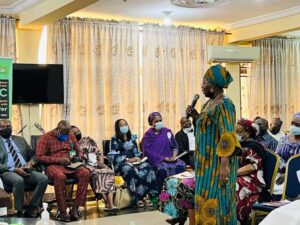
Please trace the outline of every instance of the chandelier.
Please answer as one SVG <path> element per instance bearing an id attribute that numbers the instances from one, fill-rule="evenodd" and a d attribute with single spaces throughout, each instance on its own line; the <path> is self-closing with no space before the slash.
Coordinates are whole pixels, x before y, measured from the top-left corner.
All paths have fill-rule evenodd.
<path id="1" fill-rule="evenodd" d="M 194 8 L 207 7 L 211 5 L 220 3 L 224 3 L 232 1 L 233 0 L 170 0 L 171 4 L 175 5 L 176 6 L 191 8 Z"/>

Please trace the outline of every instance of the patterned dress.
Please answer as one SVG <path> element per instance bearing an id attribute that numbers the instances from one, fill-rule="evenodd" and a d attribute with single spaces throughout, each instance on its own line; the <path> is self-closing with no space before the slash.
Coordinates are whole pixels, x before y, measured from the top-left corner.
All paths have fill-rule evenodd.
<path id="1" fill-rule="evenodd" d="M 289 158 L 294 155 L 300 153 L 300 141 L 296 141 L 293 135 L 289 135 L 282 137 L 280 140 L 276 150 L 277 154 L 280 156 L 281 160 L 281 166 L 284 168 Z"/>
<path id="2" fill-rule="evenodd" d="M 265 186 L 265 182 L 263 178 L 262 158 L 256 152 L 249 148 L 243 148 L 243 151 L 239 165 L 240 168 L 251 163 L 256 170 L 252 173 L 247 175 L 238 176 L 237 181 L 236 191 L 237 207 L 237 216 L 240 221 L 249 221 L 249 217 L 253 203 L 257 202 L 259 197 L 259 193 L 262 191 L 262 187 Z"/>
<path id="3" fill-rule="evenodd" d="M 89 137 L 83 137 L 79 142 L 80 147 L 83 153 L 83 159 L 85 160 L 86 166 L 91 172 L 90 183 L 93 190 L 95 194 L 107 193 L 116 191 L 115 190 L 114 179 L 114 173 L 110 168 L 105 165 L 98 162 L 99 157 L 103 157 L 102 153 L 99 150 L 95 141 Z"/>
<path id="4" fill-rule="evenodd" d="M 159 197 L 159 210 L 164 213 L 169 215 L 174 218 L 186 218 L 188 215 L 188 209 L 194 209 L 195 183 L 195 177 L 187 178 L 180 178 L 172 176 L 165 179 L 161 193 Z"/>
<path id="5" fill-rule="evenodd" d="M 115 173 L 121 175 L 125 181 L 128 187 L 131 194 L 132 199 L 132 203 L 135 204 L 144 197 L 148 194 L 152 196 L 156 196 L 158 195 L 156 179 L 155 173 L 149 163 L 143 162 L 137 165 L 133 165 L 127 162 L 125 158 L 131 158 L 138 157 L 142 154 L 138 149 L 136 142 L 137 138 L 137 135 L 132 135 L 131 140 L 123 142 L 119 139 L 114 136 L 110 141 L 110 158 L 113 164 L 115 169 Z M 112 152 L 115 154 L 111 154 Z"/>
<path id="6" fill-rule="evenodd" d="M 235 108 L 231 100 L 226 96 L 220 99 L 208 100 L 204 106 L 196 122 L 196 158 L 195 173 L 196 177 L 195 200 L 196 225 L 208 224 L 229 225 L 237 225 L 235 196 L 238 162 L 237 158 L 234 154 L 234 148 L 227 148 L 227 144 L 234 145 L 238 142 L 236 136 L 233 132 L 236 118 L 235 115 Z M 220 162 L 220 156 L 225 157 L 229 157 L 229 176 L 228 183 L 222 186 L 219 180 Z M 217 154 L 217 145 L 221 143 L 225 150 Z"/>

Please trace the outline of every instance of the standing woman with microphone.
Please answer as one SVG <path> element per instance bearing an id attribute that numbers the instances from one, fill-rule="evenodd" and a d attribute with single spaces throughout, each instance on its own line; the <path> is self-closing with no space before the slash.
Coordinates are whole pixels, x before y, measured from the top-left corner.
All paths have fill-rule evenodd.
<path id="1" fill-rule="evenodd" d="M 236 147 L 240 147 L 238 140 L 234 131 L 235 122 L 236 118 L 235 107 L 233 103 L 228 97 L 224 95 L 223 88 L 227 88 L 233 80 L 230 74 L 226 69 L 220 65 L 216 65 L 209 68 L 204 76 L 202 86 L 202 91 L 205 96 L 209 98 L 202 108 L 200 114 L 191 106 L 188 107 L 186 112 L 196 121 L 196 145 L 195 156 L 196 154 L 195 167 L 196 184 L 195 191 L 195 215 L 196 225 L 208 224 L 237 225 L 235 194 L 235 188 L 237 176 L 238 161 L 235 152 Z"/>

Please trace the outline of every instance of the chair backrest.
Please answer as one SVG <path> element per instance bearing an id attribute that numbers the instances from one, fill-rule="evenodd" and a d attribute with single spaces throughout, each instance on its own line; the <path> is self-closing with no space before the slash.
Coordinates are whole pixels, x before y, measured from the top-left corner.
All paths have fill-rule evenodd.
<path id="1" fill-rule="evenodd" d="M 107 156 L 109 152 L 110 148 L 110 140 L 104 140 L 102 141 L 103 155 L 106 156 Z"/>
<path id="2" fill-rule="evenodd" d="M 32 149 L 33 149 L 35 152 L 36 148 L 39 138 L 43 135 L 31 135 L 31 141 L 30 139 L 31 143 L 30 144 Z"/>
<path id="3" fill-rule="evenodd" d="M 285 177 L 284 186 L 283 190 L 282 199 L 287 199 L 292 200 L 300 197 L 300 154 L 296 154 L 289 159 L 286 166 L 286 170 Z"/>
<path id="4" fill-rule="evenodd" d="M 265 149 L 265 158 L 263 164 L 263 168 L 264 178 L 266 185 L 266 189 L 269 190 L 269 191 L 272 196 L 273 192 L 277 174 L 279 167 L 280 161 L 280 157 L 274 151 L 267 149 Z"/>

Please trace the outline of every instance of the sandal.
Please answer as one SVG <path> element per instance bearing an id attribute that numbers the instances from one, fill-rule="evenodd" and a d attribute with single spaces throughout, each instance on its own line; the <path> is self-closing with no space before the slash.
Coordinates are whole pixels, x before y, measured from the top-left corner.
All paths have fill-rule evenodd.
<path id="1" fill-rule="evenodd" d="M 144 201 L 145 206 L 150 207 L 154 206 L 152 205 L 154 204 L 150 201 L 152 200 L 146 199 Z"/>
<path id="2" fill-rule="evenodd" d="M 143 208 L 145 206 L 143 201 L 138 201 L 137 204 L 138 209 L 139 208 Z"/>

